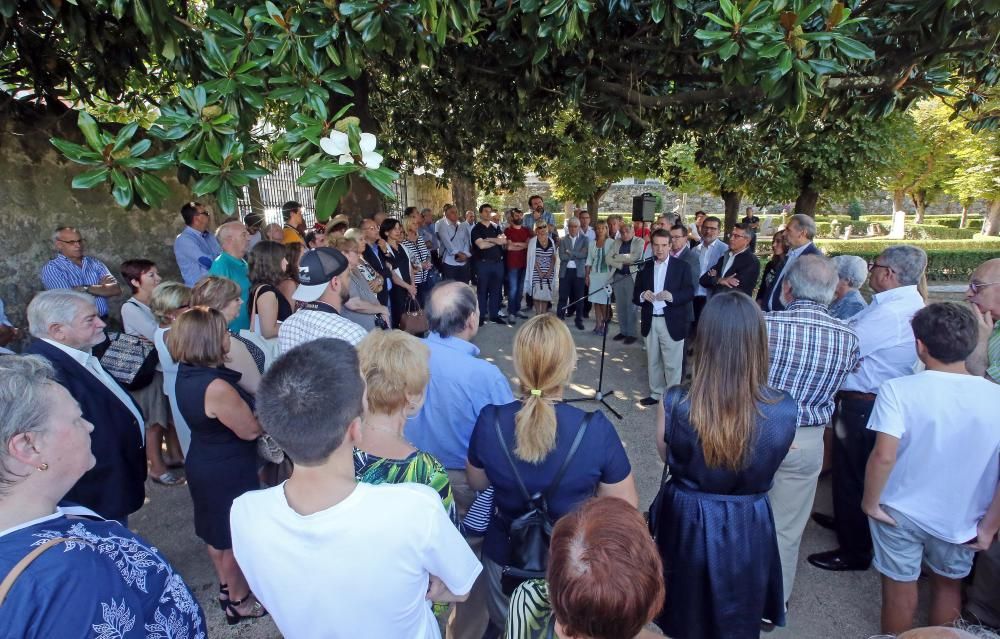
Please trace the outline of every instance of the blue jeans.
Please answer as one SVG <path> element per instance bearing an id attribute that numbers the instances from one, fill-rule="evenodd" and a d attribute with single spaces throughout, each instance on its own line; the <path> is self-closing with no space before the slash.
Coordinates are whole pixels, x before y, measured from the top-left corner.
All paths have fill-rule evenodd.
<path id="1" fill-rule="evenodd" d="M 525 268 L 508 269 L 506 274 L 508 287 L 508 316 L 511 317 L 520 312 L 523 293 L 525 273 Z"/>
<path id="2" fill-rule="evenodd" d="M 501 303 L 501 295 L 503 275 L 503 262 L 494 262 L 476 261 L 475 266 L 477 278 L 477 293 L 480 313 L 482 319 L 498 319 Z"/>

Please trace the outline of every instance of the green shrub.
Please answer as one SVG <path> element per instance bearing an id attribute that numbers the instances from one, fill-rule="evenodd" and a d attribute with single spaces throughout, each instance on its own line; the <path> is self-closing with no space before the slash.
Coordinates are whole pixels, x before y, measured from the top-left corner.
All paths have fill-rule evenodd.
<path id="1" fill-rule="evenodd" d="M 922 240 L 907 241 L 880 239 L 838 240 L 817 240 L 816 244 L 829 256 L 840 255 L 857 255 L 870 262 L 882 252 L 886 247 L 894 244 L 905 243 L 923 248 L 928 253 L 928 280 L 965 280 L 969 278 L 973 270 L 984 262 L 1000 255 L 1000 238 L 995 239 L 957 240 Z"/>
<path id="2" fill-rule="evenodd" d="M 926 240 L 971 240 L 977 233 L 975 229 L 940 226 L 936 224 L 928 224 L 918 225 L 914 224 L 905 226 L 905 239 Z"/>

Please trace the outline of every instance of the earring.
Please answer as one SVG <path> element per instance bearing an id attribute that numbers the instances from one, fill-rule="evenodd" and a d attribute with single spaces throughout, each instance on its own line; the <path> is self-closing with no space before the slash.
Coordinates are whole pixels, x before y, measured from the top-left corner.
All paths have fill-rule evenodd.
<path id="1" fill-rule="evenodd" d="M 48 470 L 49 466 L 48 464 L 43 462 L 37 469 L 39 471 L 44 471 Z"/>

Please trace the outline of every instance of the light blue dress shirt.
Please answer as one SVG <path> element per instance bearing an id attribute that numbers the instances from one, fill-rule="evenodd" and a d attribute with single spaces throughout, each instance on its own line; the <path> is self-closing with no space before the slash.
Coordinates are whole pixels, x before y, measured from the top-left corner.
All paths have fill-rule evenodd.
<path id="1" fill-rule="evenodd" d="M 426 393 L 426 399 L 421 411 L 407 422 L 405 435 L 414 446 L 433 455 L 449 470 L 464 470 L 472 432 L 482 408 L 490 404 L 505 405 L 514 400 L 509 382 L 502 372 L 493 364 L 477 357 L 480 351 L 474 344 L 456 337 L 442 337 L 433 331 L 424 341 L 430 350 L 430 379 Z"/>
<path id="2" fill-rule="evenodd" d="M 191 288 L 201 277 L 207 273 L 214 259 L 223 252 L 215 236 L 208 231 L 200 232 L 187 225 L 184 229 L 176 238 L 174 244 L 174 254 L 185 284 Z"/>

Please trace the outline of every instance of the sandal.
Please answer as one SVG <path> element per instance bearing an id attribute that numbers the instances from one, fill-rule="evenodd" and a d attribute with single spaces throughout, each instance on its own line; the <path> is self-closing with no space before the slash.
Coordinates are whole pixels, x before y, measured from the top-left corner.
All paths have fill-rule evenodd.
<path id="1" fill-rule="evenodd" d="M 230 601 L 229 596 L 228 585 L 224 584 L 220 584 L 219 589 L 219 593 L 218 602 L 222 611 L 225 612 L 228 605 Z"/>
<path id="2" fill-rule="evenodd" d="M 268 615 L 269 613 L 255 597 L 252 592 L 241 600 L 228 600 L 225 610 L 225 613 L 228 625 L 235 625 L 243 620 L 260 618 Z M 250 614 L 241 614 L 236 610 L 237 606 L 242 605 L 251 598 L 254 599 Z"/>
<path id="3" fill-rule="evenodd" d="M 185 483 L 187 481 L 182 477 L 180 477 L 169 471 L 167 471 L 160 475 L 151 477 L 152 482 L 167 486 L 177 486 Z"/>

